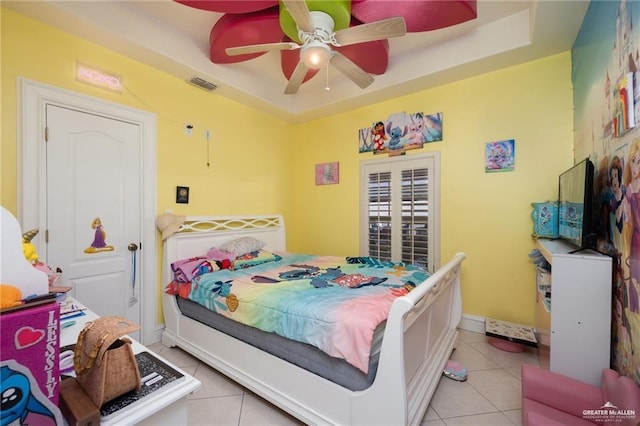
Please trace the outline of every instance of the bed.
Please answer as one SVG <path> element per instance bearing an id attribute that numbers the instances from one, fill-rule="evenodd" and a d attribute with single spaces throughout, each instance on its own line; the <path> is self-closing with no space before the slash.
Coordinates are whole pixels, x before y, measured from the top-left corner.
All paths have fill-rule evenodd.
<path id="1" fill-rule="evenodd" d="M 371 355 L 368 374 L 362 376 L 366 383 L 354 386 L 336 382 L 306 368 L 243 340 L 207 325 L 205 321 L 188 311 L 180 297 L 163 292 L 163 309 L 165 325 L 161 341 L 168 347 L 179 347 L 307 424 L 374 425 L 400 425 L 420 423 L 457 340 L 457 328 L 462 315 L 460 283 L 460 268 L 466 254 L 459 253 L 410 291 L 393 299 L 388 316 L 379 328 L 381 335 L 379 349 Z M 163 280 L 166 285 L 174 278 L 173 262 L 201 255 L 211 248 L 240 237 L 249 236 L 266 243 L 265 250 L 286 253 L 284 219 L 279 215 L 259 215 L 261 216 L 187 217 L 177 232 L 165 239 L 163 258 Z M 304 353 L 303 360 L 311 356 Z"/>

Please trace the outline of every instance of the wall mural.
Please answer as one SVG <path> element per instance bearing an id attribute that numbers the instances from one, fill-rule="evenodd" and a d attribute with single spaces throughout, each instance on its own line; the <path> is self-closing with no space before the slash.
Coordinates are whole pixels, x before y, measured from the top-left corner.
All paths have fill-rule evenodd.
<path id="1" fill-rule="evenodd" d="M 391 155 L 402 155 L 406 150 L 422 148 L 423 144 L 442 140 L 442 113 L 426 114 L 419 112 L 407 115 L 404 111 L 389 116 L 386 120 L 373 122 L 373 126 L 359 130 L 359 152 L 373 152 L 374 154 L 387 153 Z"/>
<path id="2" fill-rule="evenodd" d="M 617 371 L 632 378 L 640 385 L 640 125 L 640 74 L 639 70 L 640 58 L 640 3 L 621 1 L 591 2 L 580 31 L 572 50 L 572 80 L 574 88 L 575 161 L 589 156 L 596 167 L 595 198 L 598 202 L 597 229 L 599 251 L 612 255 L 614 259 L 614 278 L 612 364 Z"/>

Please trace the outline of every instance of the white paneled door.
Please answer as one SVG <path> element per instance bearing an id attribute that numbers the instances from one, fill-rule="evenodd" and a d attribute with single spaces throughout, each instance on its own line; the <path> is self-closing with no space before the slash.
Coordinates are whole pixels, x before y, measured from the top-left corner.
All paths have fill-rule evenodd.
<path id="1" fill-rule="evenodd" d="M 62 268 L 64 279 L 73 285 L 73 296 L 101 316 L 117 315 L 126 317 L 140 324 L 141 231 L 141 151 L 141 129 L 139 124 L 50 104 L 46 104 L 46 200 L 47 240 L 44 256 L 49 266 Z"/>

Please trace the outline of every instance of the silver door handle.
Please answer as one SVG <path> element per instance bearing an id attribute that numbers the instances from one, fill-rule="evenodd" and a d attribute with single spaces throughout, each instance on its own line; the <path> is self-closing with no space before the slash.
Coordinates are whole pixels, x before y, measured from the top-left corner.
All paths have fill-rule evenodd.
<path id="1" fill-rule="evenodd" d="M 130 243 L 127 248 L 128 248 L 129 251 L 134 252 L 138 250 L 138 245 L 134 243 Z"/>

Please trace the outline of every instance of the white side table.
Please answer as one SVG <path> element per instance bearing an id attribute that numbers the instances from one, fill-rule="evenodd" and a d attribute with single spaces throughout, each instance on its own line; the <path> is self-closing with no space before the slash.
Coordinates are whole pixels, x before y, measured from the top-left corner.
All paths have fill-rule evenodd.
<path id="1" fill-rule="evenodd" d="M 185 376 L 180 380 L 169 384 L 112 414 L 107 420 L 102 420 L 100 425 L 131 425 L 138 424 L 175 426 L 176 425 L 187 425 L 187 396 L 201 388 L 201 382 L 169 362 L 165 359 L 149 350 L 134 339 L 132 349 L 136 354 L 144 351 L 148 352 L 172 368 Z M 61 321 L 60 348 L 77 342 L 77 338 L 85 323 L 100 318 L 95 313 L 87 309 L 85 315 Z M 74 325 L 62 328 L 67 321 L 75 321 Z M 72 298 L 67 297 L 79 305 L 83 305 Z"/>

